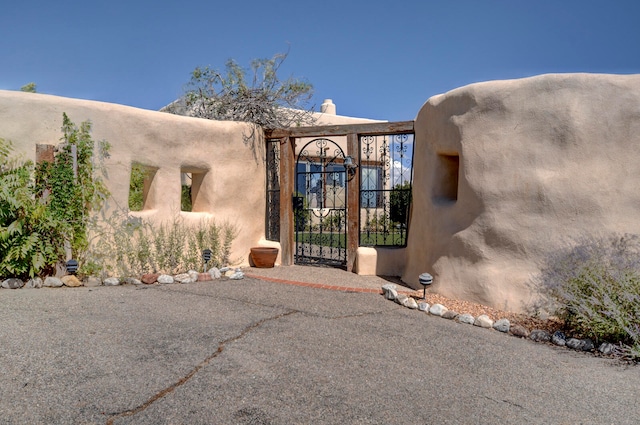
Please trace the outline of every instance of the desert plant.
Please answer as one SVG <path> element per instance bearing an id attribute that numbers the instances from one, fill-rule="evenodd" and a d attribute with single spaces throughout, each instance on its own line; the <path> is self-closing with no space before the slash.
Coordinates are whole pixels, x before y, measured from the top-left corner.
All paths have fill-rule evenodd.
<path id="1" fill-rule="evenodd" d="M 556 311 L 566 322 L 568 326 L 580 334 L 598 341 L 615 341 L 626 345 L 630 356 L 640 359 L 640 238 L 636 235 L 612 235 L 607 237 L 585 236 L 573 242 L 570 246 L 552 253 L 535 281 L 544 301 L 554 306 Z"/>
<path id="2" fill-rule="evenodd" d="M 221 267 L 230 263 L 231 244 L 237 235 L 237 228 L 227 223 L 218 224 L 213 220 L 202 220 L 196 225 L 188 225 L 178 216 L 172 220 L 160 223 L 155 223 L 128 215 L 123 211 L 113 213 L 109 217 L 95 222 L 91 232 L 93 236 L 90 248 L 80 262 L 82 275 L 90 271 L 83 268 L 83 264 L 93 267 L 97 264 L 102 264 L 101 275 L 114 275 L 120 277 L 138 276 L 150 272 L 159 272 L 173 274 L 187 271 L 192 269 L 197 270 L 203 268 L 202 250 L 209 249 L 213 252 L 209 267 Z"/>

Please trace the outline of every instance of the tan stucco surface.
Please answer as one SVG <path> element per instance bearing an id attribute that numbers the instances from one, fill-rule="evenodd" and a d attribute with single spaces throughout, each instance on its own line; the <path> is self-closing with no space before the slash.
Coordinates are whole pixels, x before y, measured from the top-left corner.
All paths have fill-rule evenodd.
<path id="1" fill-rule="evenodd" d="M 446 295 L 483 303 L 500 308 L 519 310 L 532 297 L 526 283 L 538 270 L 542 259 L 569 237 L 588 233 L 627 232 L 640 233 L 640 75 L 620 76 L 613 75 L 569 74 L 565 75 L 544 75 L 520 80 L 487 82 L 463 87 L 429 99 L 418 114 L 415 124 L 416 134 L 412 212 L 403 280 L 418 288 L 419 273 L 428 272 L 434 275 L 433 291 Z M 457 201 L 443 180 L 450 177 L 440 155 L 459 156 Z"/>
<path id="2" fill-rule="evenodd" d="M 135 161 L 158 169 L 151 187 L 151 209 L 132 214 L 160 221 L 174 218 L 178 213 L 188 222 L 195 222 L 205 218 L 213 218 L 220 222 L 226 221 L 238 226 L 239 234 L 232 247 L 232 259 L 247 265 L 249 249 L 257 244 L 264 235 L 265 193 L 264 142 L 257 140 L 253 148 L 244 142 L 243 134 L 250 134 L 248 125 L 241 123 L 212 121 L 145 110 L 119 105 L 39 94 L 8 91 L 0 91 L 0 137 L 12 141 L 16 150 L 30 159 L 35 159 L 35 144 L 58 144 L 62 135 L 61 129 L 63 111 L 77 125 L 88 119 L 92 124 L 92 136 L 94 140 L 107 140 L 111 145 L 111 156 L 105 163 L 108 175 L 107 185 L 113 197 L 109 202 L 110 209 L 119 206 L 127 209 L 131 165 Z M 180 212 L 180 170 L 196 170 L 206 172 L 197 199 L 199 212 Z"/>
<path id="3" fill-rule="evenodd" d="M 589 233 L 640 233 L 640 181 L 640 75 L 563 74 L 474 84 L 428 99 L 415 119 L 413 199 L 407 249 L 393 250 L 359 248 L 356 268 L 360 274 L 398 274 L 409 284 L 419 289 L 418 276 L 425 271 L 435 276 L 431 291 L 510 310 L 521 310 L 534 296 L 527 285 L 546 255 L 571 237 Z M 0 91 L 0 138 L 8 139 L 28 158 L 35 159 L 35 144 L 59 144 L 63 111 L 77 124 L 90 119 L 95 140 L 106 140 L 112 145 L 111 158 L 107 160 L 108 186 L 114 196 L 110 206 L 126 208 L 131 166 L 134 161 L 156 168 L 147 211 L 132 214 L 163 221 L 179 214 L 188 222 L 207 217 L 236 224 L 240 230 L 231 255 L 240 264 L 247 264 L 250 247 L 258 245 L 280 246 L 264 239 L 265 215 L 265 165 L 262 139 L 250 146 L 242 137 L 250 131 L 247 124 L 204 120 L 110 104 L 29 93 Z M 179 212 L 180 171 L 206 172 L 196 201 L 198 213 Z M 368 121 L 324 113 L 317 125 Z"/>

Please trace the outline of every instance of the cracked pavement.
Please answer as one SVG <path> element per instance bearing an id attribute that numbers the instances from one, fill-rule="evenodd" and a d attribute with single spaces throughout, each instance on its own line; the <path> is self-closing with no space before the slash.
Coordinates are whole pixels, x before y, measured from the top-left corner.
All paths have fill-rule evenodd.
<path id="1" fill-rule="evenodd" d="M 516 338 L 409 310 L 374 294 L 340 292 L 278 284 L 254 279 L 241 280 L 140 287 L 58 288 L 0 291 L 0 424 L 276 424 L 307 423 L 340 424 L 491 423 L 635 423 L 640 415 L 640 367 Z"/>

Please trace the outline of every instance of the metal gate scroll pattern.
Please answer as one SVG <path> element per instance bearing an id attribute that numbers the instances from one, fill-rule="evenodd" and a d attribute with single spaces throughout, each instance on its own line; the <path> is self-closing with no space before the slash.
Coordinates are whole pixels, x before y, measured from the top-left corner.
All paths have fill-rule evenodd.
<path id="1" fill-rule="evenodd" d="M 411 189 L 413 154 L 413 134 L 396 134 L 388 136 L 363 136 L 360 140 L 361 151 L 360 224 L 360 246 L 406 246 L 408 230 L 409 213 L 411 202 Z"/>
<path id="2" fill-rule="evenodd" d="M 346 171 L 344 164 L 345 155 L 341 147 L 333 141 L 325 138 L 319 138 L 311 141 L 304 146 L 297 157 L 295 175 L 295 192 L 293 196 L 296 246 L 295 253 L 295 264 L 304 264 L 328 265 L 338 267 L 345 267 L 347 259 L 346 248 L 346 227 L 347 184 Z"/>
<path id="3" fill-rule="evenodd" d="M 266 180 L 266 229 L 265 234 L 267 240 L 276 241 L 280 241 L 280 139 L 267 140 L 267 152 L 266 169 L 267 173 Z"/>

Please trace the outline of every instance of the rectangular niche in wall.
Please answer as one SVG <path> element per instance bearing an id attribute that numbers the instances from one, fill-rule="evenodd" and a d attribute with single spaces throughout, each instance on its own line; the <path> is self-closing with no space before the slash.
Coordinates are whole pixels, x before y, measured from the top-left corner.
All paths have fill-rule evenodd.
<path id="1" fill-rule="evenodd" d="M 438 154 L 436 164 L 436 176 L 433 189 L 433 197 L 435 202 L 453 202 L 457 201 L 458 197 L 459 167 L 459 155 L 457 154 Z"/>
<path id="2" fill-rule="evenodd" d="M 204 198 L 201 191 L 203 183 L 207 170 L 192 168 L 181 168 L 181 197 L 180 201 L 181 207 L 181 211 L 188 212 L 199 212 L 206 211 L 205 202 L 199 198 Z"/>
<path id="3" fill-rule="evenodd" d="M 137 163 L 133 163 L 131 167 L 129 192 L 128 201 L 129 211 L 140 211 L 152 209 L 154 208 L 154 201 L 150 191 L 157 169 L 157 168 Z"/>

